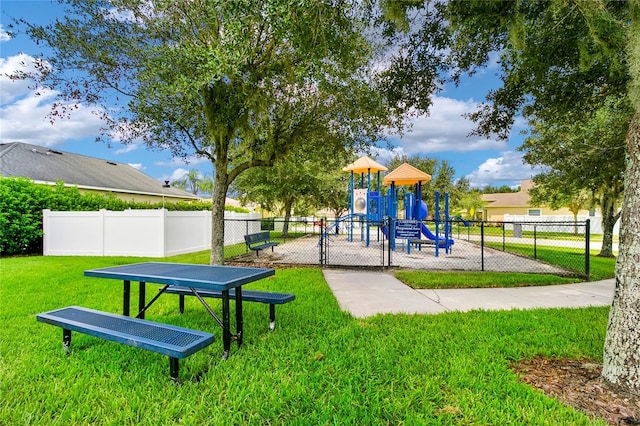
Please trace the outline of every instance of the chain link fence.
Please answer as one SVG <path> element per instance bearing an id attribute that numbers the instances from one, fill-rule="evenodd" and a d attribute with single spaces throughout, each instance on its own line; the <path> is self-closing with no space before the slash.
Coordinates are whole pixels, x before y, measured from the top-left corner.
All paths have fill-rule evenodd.
<path id="1" fill-rule="evenodd" d="M 423 221 L 406 221 L 387 218 L 381 222 L 368 221 L 365 215 L 351 215 L 336 219 L 294 218 L 287 222 L 282 219 L 260 219 L 259 231 L 269 231 L 271 239 L 280 243 L 274 250 L 263 250 L 257 253 L 248 249 L 244 243 L 227 247 L 227 256 L 233 257 L 228 261 L 280 265 L 317 265 L 329 267 L 369 268 L 401 268 L 431 270 L 488 271 L 546 273 L 589 277 L 590 221 L 570 222 L 497 222 L 455 220 L 447 222 Z M 229 220 L 224 225 L 244 230 L 246 235 L 257 231 L 257 221 Z"/>

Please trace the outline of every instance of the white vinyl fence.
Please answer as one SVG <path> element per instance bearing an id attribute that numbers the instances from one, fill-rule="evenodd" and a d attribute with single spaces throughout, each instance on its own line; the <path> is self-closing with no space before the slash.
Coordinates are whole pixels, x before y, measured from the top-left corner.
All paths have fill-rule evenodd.
<path id="1" fill-rule="evenodd" d="M 515 215 L 505 214 L 504 217 L 505 229 L 513 229 L 513 223 L 523 223 L 523 228 L 521 229 L 530 231 L 534 228 L 525 224 L 529 222 L 538 223 L 544 222 L 551 224 L 554 222 L 570 223 L 574 222 L 574 216 L 539 216 Z M 588 218 L 590 221 L 590 234 L 602 234 L 602 216 L 588 216 L 578 215 L 577 220 L 582 228 Z M 551 227 L 545 227 L 545 232 L 564 232 L 568 233 L 573 232 L 573 227 L 564 225 L 566 226 L 559 226 L 555 228 Z M 615 225 L 613 231 L 614 235 L 619 235 L 620 220 Z M 584 232 L 583 227 L 581 231 Z"/>
<path id="2" fill-rule="evenodd" d="M 168 211 L 164 208 L 156 210 L 143 210 L 75 212 L 43 210 L 43 255 L 48 256 L 60 255 L 67 256 L 77 255 L 88 256 L 124 256 L 163 257 L 211 249 L 211 211 Z M 225 211 L 225 246 L 244 242 L 244 234 L 260 232 L 260 213 L 238 213 Z M 248 221 L 242 226 L 237 226 L 238 221 Z"/>

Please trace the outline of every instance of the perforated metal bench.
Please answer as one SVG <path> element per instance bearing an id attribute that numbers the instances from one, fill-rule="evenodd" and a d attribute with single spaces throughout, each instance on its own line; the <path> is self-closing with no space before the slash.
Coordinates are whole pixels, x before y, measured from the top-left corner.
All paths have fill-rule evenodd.
<path id="1" fill-rule="evenodd" d="M 151 351 L 168 356 L 170 361 L 170 374 L 173 381 L 178 381 L 179 367 L 179 359 L 185 358 L 212 343 L 214 335 L 208 333 L 170 325 L 75 306 L 71 306 L 36 315 L 38 321 L 61 327 L 63 331 L 63 347 L 66 353 L 70 353 L 71 332 L 74 331 L 135 347 Z"/>
<path id="2" fill-rule="evenodd" d="M 257 233 L 244 235 L 245 242 L 248 248 L 256 252 L 256 256 L 259 257 L 259 251 L 269 247 L 271 247 L 273 252 L 273 248 L 280 243 L 271 240 L 269 231 L 264 231 Z"/>
<path id="3" fill-rule="evenodd" d="M 287 303 L 295 299 L 295 295 L 293 294 L 247 290 L 242 289 L 242 301 L 255 302 L 269 304 L 270 319 L 270 323 L 269 327 L 271 330 L 275 329 L 275 305 Z M 169 286 L 163 293 L 176 294 L 180 295 L 179 302 L 180 313 L 184 313 L 184 296 L 195 296 L 188 287 L 178 286 Z M 198 289 L 197 291 L 200 296 L 214 298 L 222 298 L 222 292 L 214 290 L 202 290 Z M 235 292 L 232 288 L 229 292 L 230 299 L 235 299 Z"/>
<path id="4" fill-rule="evenodd" d="M 427 239 L 426 240 L 422 239 L 413 239 L 415 240 L 410 240 L 410 244 L 420 247 L 423 245 L 431 246 L 435 246 L 435 241 Z"/>

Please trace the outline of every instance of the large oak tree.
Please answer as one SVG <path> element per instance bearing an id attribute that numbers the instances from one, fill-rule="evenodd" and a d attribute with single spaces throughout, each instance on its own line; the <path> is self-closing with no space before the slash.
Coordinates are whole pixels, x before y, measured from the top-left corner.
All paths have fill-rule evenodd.
<path id="1" fill-rule="evenodd" d="M 525 119 L 551 123 L 570 114 L 576 117 L 592 113 L 603 106 L 607 99 L 629 97 L 632 107 L 625 143 L 627 155 L 621 217 L 620 247 L 616 267 L 616 283 L 604 350 L 603 378 L 634 392 L 640 393 L 640 330 L 638 326 L 640 307 L 640 1 L 574 0 L 512 1 L 453 0 L 448 2 L 422 3 L 424 24 L 409 38 L 407 46 L 402 52 L 412 52 L 413 61 L 408 61 L 406 56 L 400 56 L 397 64 L 412 63 L 405 73 L 400 67 L 389 67 L 397 73 L 391 80 L 405 92 L 424 85 L 420 80 L 424 75 L 432 85 L 433 67 L 439 61 L 422 59 L 441 52 L 443 32 L 447 32 L 449 51 L 443 64 L 449 66 L 454 79 L 466 72 L 472 72 L 487 64 L 495 51 L 500 55 L 502 87 L 488 93 L 486 106 L 470 117 L 478 122 L 478 133 L 507 137 L 517 116 L 521 114 Z M 426 111 L 430 105 L 424 98 L 409 98 L 419 110 Z M 432 36 L 425 29 L 434 29 Z"/>
<path id="2" fill-rule="evenodd" d="M 214 171 L 211 264 L 221 264 L 224 260 L 224 201 L 229 186 L 240 173 L 255 166 L 268 166 L 285 154 L 307 134 L 327 125 L 343 134 L 350 128 L 358 136 L 387 124 L 383 98 L 375 94 L 368 69 L 373 49 L 361 33 L 362 23 L 352 2 L 340 0 L 187 0 L 66 0 L 67 14 L 50 25 L 40 26 L 21 21 L 32 38 L 48 47 L 52 53 L 39 61 L 39 74 L 14 76 L 36 78 L 40 83 L 59 91 L 60 97 L 52 117 L 68 114 L 79 103 L 96 105 L 102 108 L 108 129 L 124 141 L 142 140 L 151 147 L 171 150 L 174 155 L 184 157 L 195 155 L 211 159 Z M 346 97 L 351 100 L 350 109 L 330 108 Z M 324 104 L 323 115 L 313 115 L 313 105 Z"/>

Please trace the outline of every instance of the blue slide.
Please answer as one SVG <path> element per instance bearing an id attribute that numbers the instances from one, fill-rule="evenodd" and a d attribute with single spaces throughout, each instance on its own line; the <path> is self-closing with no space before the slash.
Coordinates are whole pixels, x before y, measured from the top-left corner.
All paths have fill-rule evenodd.
<path id="1" fill-rule="evenodd" d="M 451 218 L 451 221 L 458 221 L 462 222 L 465 227 L 469 227 L 471 223 L 465 220 L 460 216 L 455 216 Z"/>
<path id="2" fill-rule="evenodd" d="M 422 233 L 430 240 L 436 241 L 436 236 L 432 233 L 424 223 L 422 223 L 421 226 Z M 438 240 L 438 246 L 442 248 L 445 248 L 447 244 L 446 243 L 444 237 L 439 237 Z M 449 245 L 453 245 L 454 244 L 454 240 L 450 239 L 449 240 Z"/>

